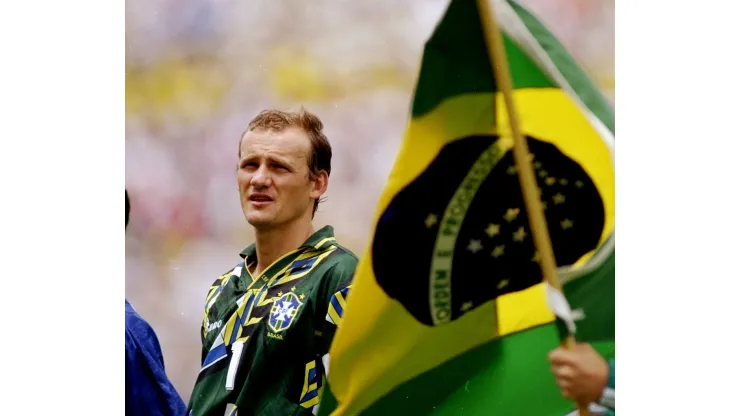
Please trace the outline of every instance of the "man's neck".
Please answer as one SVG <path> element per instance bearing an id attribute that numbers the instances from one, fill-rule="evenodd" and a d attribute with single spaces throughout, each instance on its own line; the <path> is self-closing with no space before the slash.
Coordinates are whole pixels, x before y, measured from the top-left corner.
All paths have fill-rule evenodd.
<path id="1" fill-rule="evenodd" d="M 300 247 L 314 232 L 311 222 L 297 222 L 280 228 L 269 229 L 265 230 L 255 230 L 255 247 L 258 261 L 253 270 L 251 271 L 254 276 L 258 276 L 268 267 L 285 254 Z"/>

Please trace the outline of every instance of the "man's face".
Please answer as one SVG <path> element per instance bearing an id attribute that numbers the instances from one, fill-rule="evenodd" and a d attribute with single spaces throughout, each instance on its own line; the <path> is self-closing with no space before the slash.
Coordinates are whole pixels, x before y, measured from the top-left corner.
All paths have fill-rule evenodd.
<path id="1" fill-rule="evenodd" d="M 310 141 L 306 133 L 299 128 L 291 127 L 282 131 L 264 130 L 249 131 L 243 136 L 240 148 L 240 159 L 238 167 L 237 179 L 242 209 L 248 222 L 258 229 L 271 229 L 301 219 L 310 221 L 314 202 L 326 191 L 327 174 L 323 172 L 311 181 L 309 174 L 308 161 L 311 150 Z"/>

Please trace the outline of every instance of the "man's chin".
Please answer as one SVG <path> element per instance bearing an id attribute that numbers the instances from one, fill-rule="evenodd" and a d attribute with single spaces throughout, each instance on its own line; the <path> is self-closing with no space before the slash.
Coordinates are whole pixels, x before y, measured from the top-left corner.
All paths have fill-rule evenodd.
<path id="1" fill-rule="evenodd" d="M 256 228 L 268 228 L 274 224 L 274 220 L 273 216 L 269 215 L 265 215 L 265 213 L 254 212 L 246 215 L 247 222 L 251 225 Z"/>

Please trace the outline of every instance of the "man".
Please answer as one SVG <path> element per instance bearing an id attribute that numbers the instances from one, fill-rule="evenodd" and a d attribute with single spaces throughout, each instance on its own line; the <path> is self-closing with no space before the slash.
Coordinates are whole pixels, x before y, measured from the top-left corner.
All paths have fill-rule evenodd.
<path id="1" fill-rule="evenodd" d="M 564 397 L 582 403 L 596 403 L 606 409 L 606 415 L 615 416 L 615 373 L 614 360 L 605 361 L 588 343 L 578 343 L 573 350 L 568 350 L 562 347 L 557 348 L 550 353 L 549 357 L 552 367 L 552 371 Z"/>
<path id="2" fill-rule="evenodd" d="M 247 220 L 255 229 L 255 242 L 241 252 L 242 262 L 215 281 L 207 294 L 201 335 L 203 347 L 201 368 L 189 404 L 190 414 L 195 416 L 214 415 L 310 415 L 316 411 L 320 392 L 328 372 L 328 350 L 341 316 L 358 258 L 336 242 L 330 225 L 316 231 L 312 228 L 312 218 L 327 187 L 331 166 L 331 148 L 318 117 L 304 110 L 297 112 L 265 110 L 251 121 L 239 144 L 237 180 L 242 209 Z"/>
<path id="3" fill-rule="evenodd" d="M 157 337 L 151 326 L 134 310 L 126 299 L 125 303 L 126 369 L 126 414 L 141 416 L 180 416 L 185 414 L 186 410 L 185 404 L 168 378 L 165 372 L 163 356 Z M 130 204 L 127 190 L 125 210 L 127 227 L 129 220 Z"/>

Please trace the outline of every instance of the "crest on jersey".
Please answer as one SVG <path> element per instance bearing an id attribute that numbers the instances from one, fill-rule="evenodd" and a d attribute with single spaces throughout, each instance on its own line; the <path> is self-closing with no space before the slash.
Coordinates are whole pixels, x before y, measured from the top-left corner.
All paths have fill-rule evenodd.
<path id="1" fill-rule="evenodd" d="M 273 332 L 277 333 L 286 331 L 292 324 L 300 308 L 304 304 L 294 292 L 289 292 L 275 300 L 271 309 L 268 322 L 268 326 Z"/>

